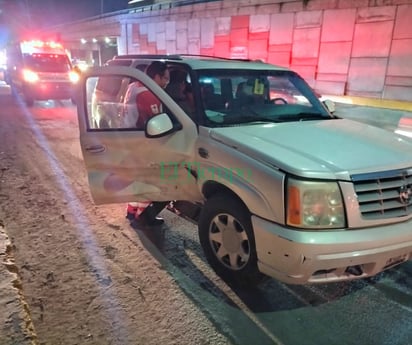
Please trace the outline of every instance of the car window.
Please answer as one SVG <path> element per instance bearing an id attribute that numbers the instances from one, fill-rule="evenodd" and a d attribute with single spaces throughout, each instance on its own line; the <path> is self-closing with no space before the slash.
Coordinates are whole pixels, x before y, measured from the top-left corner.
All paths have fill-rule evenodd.
<path id="1" fill-rule="evenodd" d="M 111 96 L 115 96 L 119 91 L 122 84 L 123 78 L 121 77 L 107 76 L 103 76 L 97 79 L 96 86 L 96 90 L 97 90 Z M 110 60 L 105 63 L 105 66 L 124 66 L 126 67 L 132 65 L 132 60 L 127 59 L 117 60 Z"/>
<path id="2" fill-rule="evenodd" d="M 96 90 L 106 94 L 108 96 L 116 96 L 118 93 L 123 82 L 124 78 L 120 77 L 108 76 L 102 76 L 98 78 L 96 85 Z"/>
<path id="3" fill-rule="evenodd" d="M 183 68 L 171 65 L 169 68 L 170 75 L 170 79 L 168 84 L 165 89 L 168 94 L 182 109 L 190 118 L 195 119 L 196 115 L 196 109 L 191 80 L 190 73 Z"/>
<path id="4" fill-rule="evenodd" d="M 87 114 L 88 130 L 144 130 L 145 120 L 149 117 L 156 114 L 167 111 L 166 106 L 150 91 L 141 83 L 126 76 L 120 76 L 113 75 L 109 76 L 89 77 L 86 82 Z"/>
<path id="5" fill-rule="evenodd" d="M 240 70 L 219 69 L 199 71 L 199 82 L 206 125 L 216 126 L 249 123 L 256 121 L 275 122 L 316 119 L 331 119 L 330 115 L 321 104 L 307 83 L 295 73 L 288 71 L 250 70 L 244 69 Z"/>
<path id="6" fill-rule="evenodd" d="M 112 76 L 103 76 L 98 78 L 96 85 L 96 90 L 105 93 L 109 96 L 115 97 L 118 93 L 122 91 L 121 88 L 125 81 L 125 78 Z M 127 67 L 132 65 L 133 61 L 129 59 L 117 59 L 115 60 L 110 60 L 105 63 L 105 66 L 123 66 Z M 143 72 L 148 64 L 140 64 L 135 67 Z M 127 84 L 130 80 L 126 80 Z"/>

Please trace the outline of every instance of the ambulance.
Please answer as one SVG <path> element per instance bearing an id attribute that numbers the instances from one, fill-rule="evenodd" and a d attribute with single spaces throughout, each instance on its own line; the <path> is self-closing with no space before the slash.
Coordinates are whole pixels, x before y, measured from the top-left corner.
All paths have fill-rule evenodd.
<path id="1" fill-rule="evenodd" d="M 32 106 L 35 100 L 54 100 L 71 99 L 74 103 L 73 94 L 73 88 L 80 76 L 74 71 L 67 52 L 61 43 L 53 41 L 30 40 L 13 43 L 7 49 L 7 67 L 5 79 L 12 89 L 15 95 L 21 95 L 28 106 Z"/>

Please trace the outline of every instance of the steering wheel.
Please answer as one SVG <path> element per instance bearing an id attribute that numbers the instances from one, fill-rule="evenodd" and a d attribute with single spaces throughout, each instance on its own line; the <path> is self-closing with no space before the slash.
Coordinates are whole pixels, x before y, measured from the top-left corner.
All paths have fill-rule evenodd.
<path id="1" fill-rule="evenodd" d="M 278 97 L 270 100 L 270 104 L 277 104 L 277 102 L 281 102 L 283 104 L 288 104 L 288 103 L 284 98 Z"/>

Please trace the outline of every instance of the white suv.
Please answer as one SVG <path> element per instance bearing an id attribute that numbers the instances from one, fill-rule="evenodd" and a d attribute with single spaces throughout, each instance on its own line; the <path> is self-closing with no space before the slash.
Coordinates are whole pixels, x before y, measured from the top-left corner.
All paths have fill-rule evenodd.
<path id="1" fill-rule="evenodd" d="M 256 284 L 267 275 L 291 284 L 324 283 L 369 277 L 409 260 L 412 252 L 412 145 L 406 138 L 381 129 L 333 116 L 303 79 L 291 70 L 260 62 L 189 56 L 128 56 L 138 64 L 158 60 L 165 61 L 171 69 L 182 69 L 187 73 L 195 101 L 195 113 L 190 116 L 163 90 L 136 67 L 106 66 L 85 72 L 78 91 L 78 112 L 81 146 L 88 173 L 91 192 L 96 204 L 125 202 L 137 200 L 182 200 L 188 215 L 197 221 L 201 246 L 208 261 L 219 275 L 230 281 L 247 284 Z M 116 77 L 120 83 L 138 80 L 158 96 L 165 112 L 151 118 L 143 130 L 122 127 L 120 120 L 103 129 L 90 119 L 96 83 Z M 115 187 L 107 185 L 107 177 L 115 175 L 127 182 Z M 121 88 L 120 95 L 111 100 L 113 108 L 118 110 L 125 89 Z M 116 110 L 110 116 L 120 116 Z"/>

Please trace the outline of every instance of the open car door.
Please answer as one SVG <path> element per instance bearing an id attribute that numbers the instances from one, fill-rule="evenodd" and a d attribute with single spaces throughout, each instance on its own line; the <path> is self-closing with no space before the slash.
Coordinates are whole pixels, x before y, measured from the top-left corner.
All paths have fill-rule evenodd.
<path id="1" fill-rule="evenodd" d="M 115 203 L 134 201 L 159 201 L 178 200 L 201 201 L 202 197 L 198 189 L 195 179 L 188 169 L 192 164 L 195 144 L 198 135 L 196 125 L 172 99 L 169 95 L 144 73 L 134 68 L 117 66 L 92 68 L 81 77 L 77 91 L 77 101 L 80 142 L 87 172 L 90 191 L 96 204 Z M 163 113 L 150 119 L 144 130 L 126 126 L 123 120 L 123 101 L 128 85 L 132 81 L 138 81 L 157 96 L 162 103 Z"/>

